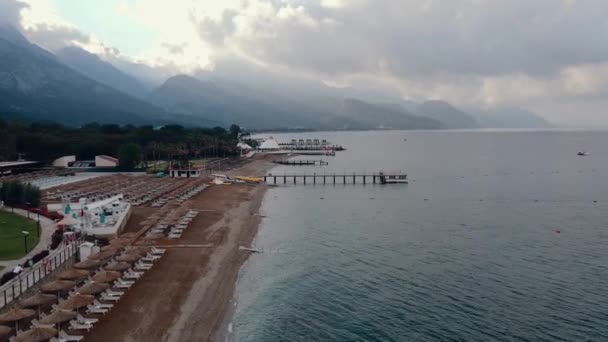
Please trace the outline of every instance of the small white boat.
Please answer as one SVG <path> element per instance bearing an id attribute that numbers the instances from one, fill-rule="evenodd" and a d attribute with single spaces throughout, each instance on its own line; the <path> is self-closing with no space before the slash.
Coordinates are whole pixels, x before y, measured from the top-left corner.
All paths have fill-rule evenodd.
<path id="1" fill-rule="evenodd" d="M 584 151 L 580 151 L 576 154 L 579 156 L 588 156 L 591 154 L 588 152 Z"/>

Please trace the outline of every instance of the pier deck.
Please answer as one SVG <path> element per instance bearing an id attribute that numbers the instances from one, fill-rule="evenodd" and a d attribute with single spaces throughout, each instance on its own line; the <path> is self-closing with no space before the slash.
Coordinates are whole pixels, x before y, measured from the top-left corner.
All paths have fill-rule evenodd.
<path id="1" fill-rule="evenodd" d="M 358 174 L 355 173 L 351 174 L 280 174 L 282 175 L 269 174 L 261 176 L 266 184 L 291 184 L 314 185 L 354 184 L 381 184 L 382 177 L 388 178 L 393 177 L 403 176 L 406 174 Z"/>

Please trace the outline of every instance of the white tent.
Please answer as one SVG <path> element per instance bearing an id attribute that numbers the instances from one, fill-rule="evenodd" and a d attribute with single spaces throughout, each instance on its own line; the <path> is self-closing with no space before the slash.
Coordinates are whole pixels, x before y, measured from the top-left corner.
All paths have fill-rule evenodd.
<path id="1" fill-rule="evenodd" d="M 260 145 L 259 150 L 266 151 L 277 151 L 281 148 L 280 147 L 276 140 L 275 141 L 273 137 L 271 137 L 266 140 Z"/>
<path id="2" fill-rule="evenodd" d="M 242 150 L 252 150 L 252 147 L 249 145 L 245 143 L 241 142 L 240 141 L 237 145 L 237 149 L 238 148 Z"/>

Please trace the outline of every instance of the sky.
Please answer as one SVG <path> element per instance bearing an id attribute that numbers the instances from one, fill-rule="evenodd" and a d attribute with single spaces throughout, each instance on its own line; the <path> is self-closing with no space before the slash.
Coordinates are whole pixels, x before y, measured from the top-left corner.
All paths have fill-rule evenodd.
<path id="1" fill-rule="evenodd" d="M 15 22 L 32 41 L 52 51 L 67 45 L 78 45 L 109 60 L 118 58 L 185 73 L 212 69 L 224 60 L 230 59 L 284 73 L 322 81 L 329 85 L 338 86 L 367 83 L 395 91 L 405 100 L 443 99 L 460 106 L 490 106 L 516 105 L 531 109 L 557 124 L 608 125 L 608 116 L 603 113 L 607 105 L 608 75 L 608 1 L 604 0 L 241 0 L 103 0 L 0 0 L 0 21 Z"/>

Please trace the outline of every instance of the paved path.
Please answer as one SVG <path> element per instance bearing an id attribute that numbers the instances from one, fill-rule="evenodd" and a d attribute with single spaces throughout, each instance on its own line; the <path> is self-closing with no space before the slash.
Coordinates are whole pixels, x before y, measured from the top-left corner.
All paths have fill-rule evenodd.
<path id="1" fill-rule="evenodd" d="M 0 266 L 6 267 L 3 272 L 10 270 L 18 264 L 22 264 L 23 263 L 34 255 L 42 251 L 43 250 L 48 249 L 51 243 L 51 239 L 52 235 L 56 228 L 55 223 L 51 219 L 41 216 L 40 217 L 41 231 L 41 235 L 38 243 L 35 248 L 31 250 L 27 255 L 19 259 L 13 260 L 4 261 L 0 261 Z M 14 209 L 14 213 L 24 217 L 28 217 L 27 211 L 20 209 Z M 29 213 L 29 218 L 36 220 L 37 215 L 33 213 Z M 6 207 L 1 210 L 3 210 L 11 213 L 11 209 Z"/>

